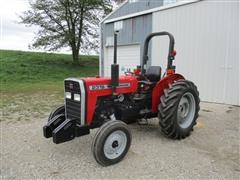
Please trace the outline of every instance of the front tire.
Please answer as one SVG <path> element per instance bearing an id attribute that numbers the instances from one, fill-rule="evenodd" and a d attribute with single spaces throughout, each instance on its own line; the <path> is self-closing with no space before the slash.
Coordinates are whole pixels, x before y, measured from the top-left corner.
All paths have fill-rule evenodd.
<path id="1" fill-rule="evenodd" d="M 56 108 L 53 110 L 52 111 L 49 116 L 48 121 L 49 121 L 54 117 L 61 114 L 65 115 L 65 106 L 63 105 L 61 106 L 60 106 Z"/>
<path id="2" fill-rule="evenodd" d="M 94 157 L 97 162 L 103 166 L 107 166 L 115 164 L 119 162 L 124 158 L 128 151 L 130 147 L 132 138 L 131 133 L 128 127 L 124 122 L 115 120 L 110 120 L 112 121 L 108 121 L 101 126 L 95 135 L 92 145 L 92 152 Z"/>
<path id="3" fill-rule="evenodd" d="M 169 89 L 164 89 L 164 95 L 160 98 L 159 113 L 159 122 L 162 132 L 168 137 L 174 139 L 183 139 L 190 135 L 191 131 L 192 131 L 198 117 L 200 99 L 199 98 L 199 93 L 196 86 L 190 81 L 184 80 L 180 80 L 170 85 Z"/>

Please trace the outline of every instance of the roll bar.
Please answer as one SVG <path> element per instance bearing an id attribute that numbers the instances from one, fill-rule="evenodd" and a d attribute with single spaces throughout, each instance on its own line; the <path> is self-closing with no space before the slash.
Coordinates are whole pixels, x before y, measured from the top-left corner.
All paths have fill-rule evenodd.
<path id="1" fill-rule="evenodd" d="M 175 69 L 175 67 L 171 64 L 173 64 L 173 60 L 176 58 L 174 57 L 176 54 L 174 50 L 174 45 L 175 43 L 174 36 L 168 32 L 163 31 L 165 32 L 160 32 L 152 33 L 146 37 L 144 44 L 143 56 L 142 63 L 142 73 L 145 73 L 145 71 L 144 67 L 146 64 L 148 60 L 148 55 L 149 43 L 152 38 L 156 36 L 168 36 L 170 40 L 169 44 L 168 61 L 167 69 Z"/>

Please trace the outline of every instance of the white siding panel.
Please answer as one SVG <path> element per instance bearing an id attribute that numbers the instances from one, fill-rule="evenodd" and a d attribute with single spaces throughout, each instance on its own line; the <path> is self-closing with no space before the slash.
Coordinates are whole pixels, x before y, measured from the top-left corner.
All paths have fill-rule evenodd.
<path id="1" fill-rule="evenodd" d="M 201 100 L 205 101 L 238 105 L 240 104 L 239 90 L 240 92 L 239 77 L 239 1 L 211 1 L 205 0 L 199 2 L 166 10 L 160 11 L 153 14 L 153 32 L 162 31 L 170 31 L 175 37 L 177 54 L 175 62 L 178 72 L 182 74 L 188 79 L 194 81 L 199 88 Z M 157 66 L 161 62 L 164 70 L 166 67 L 167 58 L 168 38 L 157 38 L 153 40 L 152 51 L 152 64 Z"/>
<path id="2" fill-rule="evenodd" d="M 119 74 L 120 72 L 120 75 L 124 74 L 128 69 L 133 70 L 138 65 L 140 65 L 140 46 L 138 45 L 129 45 L 125 46 L 118 46 L 117 53 L 117 61 L 119 65 L 120 69 Z M 104 74 L 107 76 L 111 76 L 111 65 L 113 62 L 113 47 L 106 47 L 104 53 L 105 51 L 105 61 Z"/>

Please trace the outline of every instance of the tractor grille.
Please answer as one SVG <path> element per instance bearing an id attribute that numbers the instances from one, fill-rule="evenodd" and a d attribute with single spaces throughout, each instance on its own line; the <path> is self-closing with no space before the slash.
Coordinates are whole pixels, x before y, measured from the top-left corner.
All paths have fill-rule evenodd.
<path id="1" fill-rule="evenodd" d="M 80 93 L 80 87 L 79 83 L 74 81 L 66 80 L 65 83 L 65 92 Z"/>
<path id="2" fill-rule="evenodd" d="M 71 99 L 69 99 L 65 97 L 65 104 L 66 114 L 66 118 L 70 119 L 74 119 L 78 122 L 81 122 L 81 101 L 75 101 L 74 98 L 74 94 L 79 94 L 81 95 L 80 89 L 80 85 L 79 82 L 68 80 L 66 80 L 65 83 L 65 93 L 68 92 L 72 93 L 71 94 Z"/>
<path id="3" fill-rule="evenodd" d="M 80 102 L 76 102 L 68 99 L 66 99 L 66 114 L 68 119 L 75 119 L 79 121 L 80 123 L 81 110 L 81 106 Z"/>

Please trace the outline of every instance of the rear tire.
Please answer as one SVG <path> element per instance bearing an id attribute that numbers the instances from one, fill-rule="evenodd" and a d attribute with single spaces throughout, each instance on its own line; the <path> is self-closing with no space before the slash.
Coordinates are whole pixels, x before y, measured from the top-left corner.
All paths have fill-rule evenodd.
<path id="1" fill-rule="evenodd" d="M 52 111 L 49 116 L 48 121 L 49 121 L 54 117 L 57 115 L 64 114 L 65 116 L 65 106 L 63 105 L 59 107 L 58 107 L 53 110 Z"/>
<path id="2" fill-rule="evenodd" d="M 116 120 L 110 120 L 112 121 L 108 121 L 101 126 L 95 135 L 95 136 L 92 143 L 92 152 L 95 159 L 99 164 L 103 166 L 107 166 L 115 164 L 119 162 L 124 158 L 128 151 L 130 147 L 132 138 L 131 133 L 128 127 L 124 122 Z"/>
<path id="3" fill-rule="evenodd" d="M 190 81 L 184 80 L 180 80 L 170 85 L 169 89 L 164 89 L 164 95 L 160 98 L 159 113 L 159 123 L 163 134 L 170 138 L 175 139 L 183 139 L 190 135 L 191 131 L 192 131 L 198 117 L 198 113 L 200 108 L 199 103 L 200 103 L 199 94 L 197 87 Z"/>

